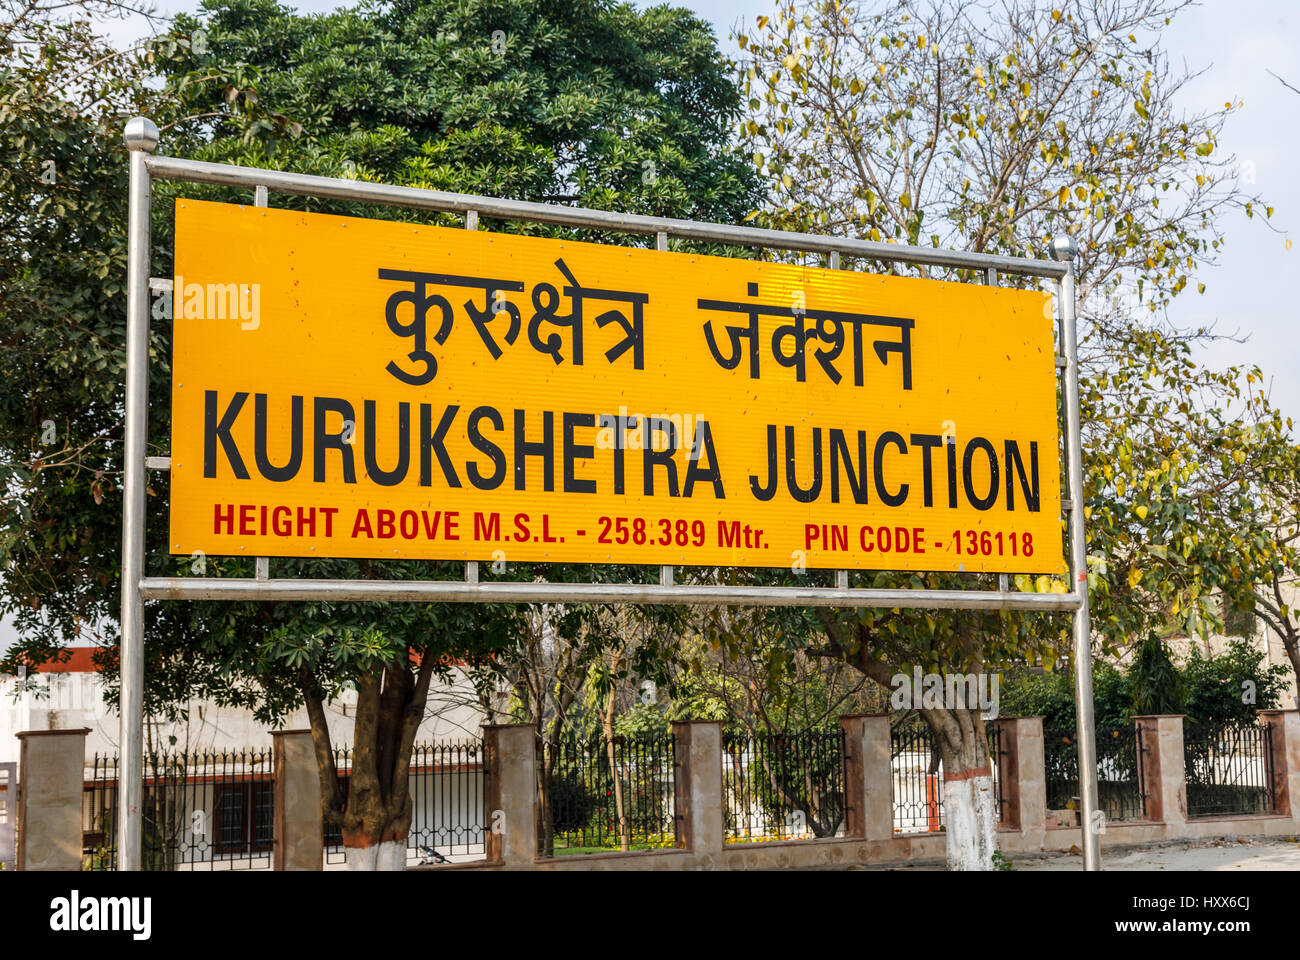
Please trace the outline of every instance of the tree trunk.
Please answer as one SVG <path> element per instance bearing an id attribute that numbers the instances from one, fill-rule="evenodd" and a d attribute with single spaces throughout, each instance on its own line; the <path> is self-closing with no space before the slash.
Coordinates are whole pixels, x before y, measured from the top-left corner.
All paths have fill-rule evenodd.
<path id="1" fill-rule="evenodd" d="M 997 814 L 993 781 L 984 723 L 978 710 L 962 709 L 921 709 L 921 715 L 933 733 L 944 767 L 943 795 L 948 869 L 956 871 L 992 870 L 996 841 Z"/>
<path id="2" fill-rule="evenodd" d="M 630 825 L 625 810 L 623 785 L 616 761 L 616 749 L 614 741 L 614 723 L 616 707 L 616 688 L 613 678 L 617 673 L 620 655 L 615 653 L 612 661 L 610 686 L 602 716 L 602 728 L 613 785 L 615 808 L 620 840 L 620 849 L 625 852 L 630 851 L 631 837 Z"/>
<path id="3" fill-rule="evenodd" d="M 339 825 L 349 871 L 404 870 L 413 807 L 409 787 L 409 764 L 416 733 L 424 714 L 432 668 L 422 663 L 418 676 L 408 663 L 372 671 L 357 680 L 357 704 L 352 761 L 345 801 L 338 777 L 323 705 L 308 672 L 304 671 L 304 685 L 321 783 L 322 808 L 326 821 Z"/>

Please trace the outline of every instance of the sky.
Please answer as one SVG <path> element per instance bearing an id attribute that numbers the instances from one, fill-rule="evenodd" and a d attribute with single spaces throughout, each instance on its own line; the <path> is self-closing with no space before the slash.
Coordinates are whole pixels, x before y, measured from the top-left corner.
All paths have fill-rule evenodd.
<path id="1" fill-rule="evenodd" d="M 1185 88 L 1183 107 L 1189 111 L 1220 108 L 1225 102 L 1242 100 L 1244 106 L 1229 119 L 1218 144 L 1237 158 L 1242 174 L 1275 210 L 1271 230 L 1258 218 L 1233 217 L 1224 224 L 1226 242 L 1216 264 L 1202 270 L 1196 279 L 1207 285 L 1203 296 L 1192 287 L 1175 301 L 1170 317 L 1182 327 L 1214 325 L 1219 332 L 1245 337 L 1245 343 L 1219 341 L 1203 350 L 1200 359 L 1217 367 L 1233 364 L 1259 364 L 1275 405 L 1300 421 L 1300 314 L 1296 294 L 1287 292 L 1291 272 L 1300 269 L 1300 242 L 1286 251 L 1286 237 L 1300 241 L 1300 179 L 1296 170 L 1300 155 L 1300 93 L 1288 89 L 1267 71 L 1271 71 L 1300 89 L 1300 8 L 1291 0 L 1210 0 L 1181 13 L 1161 37 L 1174 65 L 1202 73 Z M 752 24 L 756 16 L 773 12 L 772 0 L 676 0 L 712 23 L 724 52 L 739 54 L 732 36 L 739 23 Z M 197 0 L 158 0 L 157 11 L 168 15 L 197 9 Z M 148 29 L 141 21 L 112 24 L 112 34 L 126 42 Z M 330 0 L 301 0 L 290 4 L 303 13 L 327 11 L 341 5 Z M 0 622 L 0 651 L 12 641 L 12 628 Z M 656 5 L 638 0 L 639 8 Z"/>

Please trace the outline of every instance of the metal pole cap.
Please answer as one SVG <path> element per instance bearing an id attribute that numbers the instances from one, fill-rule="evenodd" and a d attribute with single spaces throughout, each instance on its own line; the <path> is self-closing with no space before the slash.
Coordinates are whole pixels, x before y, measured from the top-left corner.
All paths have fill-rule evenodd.
<path id="1" fill-rule="evenodd" d="M 129 151 L 143 151 L 153 153 L 159 141 L 159 130 L 157 126 L 151 119 L 141 116 L 130 118 L 126 124 L 124 130 L 124 143 Z"/>
<path id="2" fill-rule="evenodd" d="M 1061 262 L 1071 262 L 1078 256 L 1078 243 L 1072 235 L 1062 233 L 1053 237 L 1050 244 L 1049 251 L 1052 259 Z"/>

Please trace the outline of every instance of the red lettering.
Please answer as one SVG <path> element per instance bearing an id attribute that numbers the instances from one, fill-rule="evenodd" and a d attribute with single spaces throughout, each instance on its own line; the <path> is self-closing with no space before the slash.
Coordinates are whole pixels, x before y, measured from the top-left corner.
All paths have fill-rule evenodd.
<path id="1" fill-rule="evenodd" d="M 805 529 L 804 533 L 805 541 L 805 549 L 810 549 L 813 543 L 820 539 L 820 532 L 819 527 L 815 524 L 805 524 Z"/>
<path id="2" fill-rule="evenodd" d="M 229 534 L 234 534 L 234 504 L 227 504 L 224 512 L 221 504 L 214 504 L 214 533 L 218 534 L 224 532 L 220 529 L 223 523 L 227 528 L 225 532 Z"/>
<path id="3" fill-rule="evenodd" d="M 404 510 L 400 516 L 400 531 L 403 538 L 408 539 L 414 539 L 417 535 L 419 531 L 419 519 L 415 512 L 410 510 Z M 408 520 L 409 522 L 409 533 L 408 530 Z"/>
<path id="4" fill-rule="evenodd" d="M 272 529 L 275 535 L 280 536 L 289 536 L 292 532 L 292 508 L 285 506 L 277 506 L 272 513 Z M 282 514 L 284 519 L 283 525 L 281 521 Z"/>
<path id="5" fill-rule="evenodd" d="M 458 511 L 450 511 L 445 516 L 444 520 L 445 538 L 449 540 L 459 540 L 458 527 Z"/>
<path id="6" fill-rule="evenodd" d="M 395 515 L 394 511 L 380 508 L 377 512 L 377 536 L 381 539 L 389 539 L 395 537 Z"/>
<path id="7" fill-rule="evenodd" d="M 364 509 L 358 509 L 352 530 L 351 537 L 356 538 L 363 529 L 365 537 L 373 537 L 369 519 L 368 512 Z"/>
<path id="8" fill-rule="evenodd" d="M 328 537 L 332 536 L 332 523 L 333 515 L 338 512 L 338 508 L 328 507 L 324 507 L 320 509 L 325 516 L 325 536 Z"/>
<path id="9" fill-rule="evenodd" d="M 297 527 L 299 536 L 315 536 L 316 521 L 315 514 L 315 508 L 305 508 L 299 507 L 297 510 Z"/>
<path id="10" fill-rule="evenodd" d="M 860 545 L 865 552 L 872 552 L 874 549 L 874 544 L 868 544 L 868 535 L 874 533 L 873 527 L 866 525 L 861 528 L 860 535 Z"/>
<path id="11" fill-rule="evenodd" d="M 239 512 L 239 534 L 249 536 L 254 535 L 255 531 L 255 508 L 253 504 L 240 505 Z"/>
<path id="12" fill-rule="evenodd" d="M 909 536 L 907 528 L 895 527 L 894 533 L 895 552 L 908 552 L 909 548 Z"/>
<path id="13" fill-rule="evenodd" d="M 924 528 L 912 528 L 912 539 L 914 551 L 919 554 L 925 554 L 924 543 Z"/>

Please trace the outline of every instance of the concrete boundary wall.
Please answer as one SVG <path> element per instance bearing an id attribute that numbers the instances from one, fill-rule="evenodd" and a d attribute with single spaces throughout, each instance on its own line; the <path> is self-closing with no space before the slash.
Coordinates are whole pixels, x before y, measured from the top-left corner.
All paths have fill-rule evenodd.
<path id="1" fill-rule="evenodd" d="M 885 715 L 844 716 L 846 837 L 734 844 L 725 843 L 721 722 L 705 721 L 674 722 L 676 849 L 573 855 L 544 859 L 537 856 L 536 736 L 532 725 L 485 727 L 484 860 L 420 868 L 442 870 L 744 870 L 942 862 L 946 855 L 945 833 L 894 833 L 889 717 Z M 1188 819 L 1182 716 L 1138 717 L 1134 721 L 1142 747 L 1147 820 L 1104 823 L 1100 838 L 1102 850 L 1163 841 L 1231 836 L 1294 836 L 1300 833 L 1300 711 L 1261 711 L 1271 741 L 1273 812 L 1260 815 Z M 81 856 L 82 770 L 86 730 L 24 733 L 19 848 L 20 869 L 79 869 Z M 1047 810 L 1042 718 L 999 718 L 1002 817 L 997 846 L 1007 855 L 1065 851 L 1082 844 L 1081 827 L 1051 824 Z M 315 757 L 306 731 L 289 731 L 276 738 L 276 869 L 318 869 L 320 824 Z"/>

